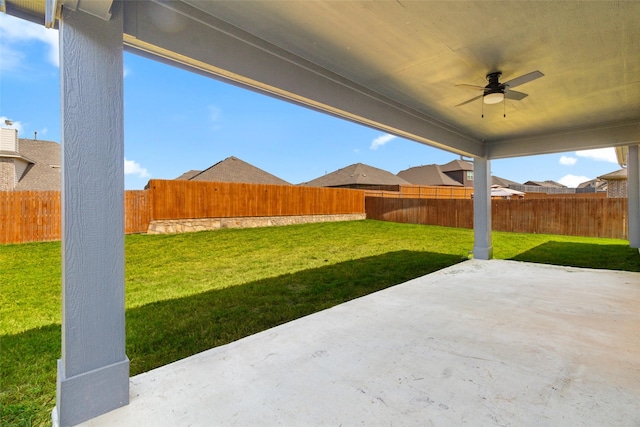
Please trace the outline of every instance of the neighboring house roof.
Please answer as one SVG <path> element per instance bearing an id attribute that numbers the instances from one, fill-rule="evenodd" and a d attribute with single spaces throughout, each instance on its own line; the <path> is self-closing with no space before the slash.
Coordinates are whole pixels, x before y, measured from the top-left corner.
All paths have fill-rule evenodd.
<path id="1" fill-rule="evenodd" d="M 176 178 L 174 179 L 177 180 L 189 180 L 191 179 L 198 174 L 202 172 L 201 170 L 191 170 L 189 171 L 184 173 Z"/>
<path id="2" fill-rule="evenodd" d="M 410 185 L 409 182 L 387 171 L 364 164 L 360 163 L 356 163 L 322 176 L 313 180 L 300 184 L 302 185 L 324 187 L 333 187 L 353 185 L 369 185 L 373 186 L 396 185 Z"/>
<path id="3" fill-rule="evenodd" d="M 227 182 L 248 183 L 263 184 L 290 185 L 290 183 L 280 178 L 239 159 L 233 156 L 231 156 L 217 163 L 201 172 L 192 170 L 183 174 L 175 179 L 185 179 L 193 181 L 208 181 Z M 194 172 L 198 172 L 187 178 L 184 177 L 189 175 Z"/>
<path id="4" fill-rule="evenodd" d="M 0 157 L 4 157 L 20 159 L 29 163 L 25 170 L 19 178 L 14 189 L 16 191 L 55 191 L 60 190 L 61 175 L 60 168 L 60 144 L 52 141 L 23 139 L 18 139 L 18 148 L 19 152 L 12 155 L 5 153 L 0 154 Z"/>
<path id="5" fill-rule="evenodd" d="M 440 166 L 441 171 L 447 173 L 445 172 L 462 171 L 473 171 L 474 169 L 473 163 L 466 161 L 457 159 L 450 162 Z"/>
<path id="6" fill-rule="evenodd" d="M 591 188 L 600 189 L 607 186 L 605 185 L 607 184 L 605 180 L 598 178 L 596 178 L 591 180 L 580 183 L 576 188 L 582 189 L 585 188 Z"/>
<path id="7" fill-rule="evenodd" d="M 444 173 L 439 165 L 434 164 L 430 165 L 426 165 L 417 167 L 414 167 L 398 172 L 397 176 L 398 176 L 415 185 L 440 186 L 464 186 L 461 183 L 451 178 Z"/>
<path id="8" fill-rule="evenodd" d="M 520 183 L 496 176 L 492 176 L 491 179 L 492 179 L 491 183 L 493 187 L 493 185 L 497 185 L 501 187 L 507 188 L 511 185 L 521 185 Z"/>
<path id="9" fill-rule="evenodd" d="M 625 168 L 618 170 L 598 177 L 598 179 L 607 180 L 626 180 L 627 178 L 627 170 L 628 169 Z"/>
<path id="10" fill-rule="evenodd" d="M 566 186 L 557 182 L 550 180 L 546 180 L 544 181 L 528 181 L 523 184 L 525 185 L 529 185 L 542 187 L 561 188 L 567 188 Z"/>

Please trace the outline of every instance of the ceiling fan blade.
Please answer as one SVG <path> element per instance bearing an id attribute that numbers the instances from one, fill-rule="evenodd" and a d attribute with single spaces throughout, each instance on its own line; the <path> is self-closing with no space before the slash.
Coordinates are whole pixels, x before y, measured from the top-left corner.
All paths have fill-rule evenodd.
<path id="1" fill-rule="evenodd" d="M 515 100 L 521 100 L 528 96 L 528 94 L 516 91 L 510 90 L 506 90 L 505 93 L 505 97 L 506 99 Z"/>
<path id="2" fill-rule="evenodd" d="M 544 74 L 537 70 L 515 78 L 506 82 L 502 85 L 512 88 L 529 82 L 544 76 Z"/>
<path id="3" fill-rule="evenodd" d="M 484 94 L 470 99 L 455 106 L 456 107 L 462 106 L 472 102 L 483 97 L 484 95 Z"/>
<path id="4" fill-rule="evenodd" d="M 481 86 L 472 85 L 466 84 L 459 84 L 455 86 L 458 87 L 460 87 L 465 89 L 476 90 L 484 90 L 485 88 Z"/>

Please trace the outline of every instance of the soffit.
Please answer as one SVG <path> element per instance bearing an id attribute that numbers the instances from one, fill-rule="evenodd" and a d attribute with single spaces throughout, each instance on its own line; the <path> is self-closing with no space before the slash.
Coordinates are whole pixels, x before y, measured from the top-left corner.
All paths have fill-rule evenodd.
<path id="1" fill-rule="evenodd" d="M 549 133 L 601 123 L 639 120 L 640 113 L 640 2 L 311 2 L 218 2 L 186 1 L 194 6 L 258 37 L 414 109 L 443 121 L 482 140 L 500 140 Z M 463 83 L 485 86 L 485 74 L 492 71 L 503 71 L 503 81 L 540 69 L 546 76 L 516 88 L 530 96 L 521 101 L 507 101 L 505 105 L 484 106 L 484 119 L 480 100 L 461 107 L 455 106 L 477 94 L 454 86 Z"/>

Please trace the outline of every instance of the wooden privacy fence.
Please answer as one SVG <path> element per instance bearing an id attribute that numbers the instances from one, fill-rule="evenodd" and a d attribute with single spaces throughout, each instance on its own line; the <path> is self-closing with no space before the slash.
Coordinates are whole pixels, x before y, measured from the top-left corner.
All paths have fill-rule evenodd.
<path id="1" fill-rule="evenodd" d="M 20 192 L 0 192 L 0 243 L 15 243 L 37 241 L 59 240 L 61 235 L 60 220 L 60 191 L 22 191 Z"/>
<path id="2" fill-rule="evenodd" d="M 61 207 L 59 191 L 21 191 L 17 192 L 0 192 L 0 244 L 9 243 L 18 243 L 38 241 L 52 241 L 61 239 Z M 125 234 L 146 232 L 149 224 L 149 213 L 147 192 L 139 190 L 126 190 L 125 195 Z"/>
<path id="3" fill-rule="evenodd" d="M 553 198 L 514 200 L 492 200 L 492 226 L 494 230 L 525 233 L 548 234 L 560 234 L 564 235 L 628 239 L 627 208 L 629 199 L 623 198 L 599 198 Z"/>
<path id="4" fill-rule="evenodd" d="M 576 193 L 558 193 L 554 194 L 540 193 L 529 192 L 531 193 L 526 193 L 525 199 L 535 199 L 546 198 L 544 199 L 553 198 L 607 198 L 607 192 Z"/>
<path id="5" fill-rule="evenodd" d="M 398 191 L 369 190 L 365 190 L 365 196 L 370 197 L 399 198 L 409 198 L 448 199 L 471 199 L 473 192 L 473 187 L 457 187 L 435 186 L 403 185 L 400 185 Z"/>
<path id="6" fill-rule="evenodd" d="M 125 190 L 125 234 L 140 233 L 145 233 L 151 220 L 150 215 L 149 201 L 148 192 L 144 190 Z"/>
<path id="7" fill-rule="evenodd" d="M 543 198 L 545 199 L 492 200 L 492 230 L 538 234 L 552 234 L 627 239 L 627 199 L 603 198 Z M 367 218 L 394 222 L 435 225 L 466 228 L 473 228 L 473 200 L 396 199 L 377 197 L 367 197 L 365 202 Z"/>
<path id="8" fill-rule="evenodd" d="M 364 194 L 361 190 L 309 187 L 231 183 L 151 180 L 148 190 L 125 191 L 125 234 L 147 232 L 150 222 L 156 220 L 212 218 L 285 216 L 304 215 L 364 214 Z M 0 192 L 0 243 L 61 240 L 60 213 L 60 192 L 27 191 L 23 192 Z"/>
<path id="9" fill-rule="evenodd" d="M 323 215 L 364 213 L 364 195 L 361 190 L 282 185 L 251 184 L 216 182 L 199 182 L 180 180 L 151 180 L 149 184 L 149 194 L 152 220 L 211 218 L 250 217 L 308 215 Z"/>
<path id="10" fill-rule="evenodd" d="M 473 201 L 469 199 L 451 199 L 364 197 L 364 192 L 360 190 L 308 187 L 225 183 L 198 183 L 186 181 L 171 181 L 151 180 L 149 191 L 125 191 L 125 233 L 146 232 L 151 220 L 197 218 L 345 214 L 366 212 L 368 218 L 398 222 L 426 224 L 466 228 L 473 228 Z M 627 239 L 627 199 L 562 197 L 522 200 L 492 200 L 492 221 L 494 230 L 528 233 L 542 233 Z M 61 236 L 60 223 L 60 192 L 40 192 L 0 192 L 0 243 L 59 240 Z"/>

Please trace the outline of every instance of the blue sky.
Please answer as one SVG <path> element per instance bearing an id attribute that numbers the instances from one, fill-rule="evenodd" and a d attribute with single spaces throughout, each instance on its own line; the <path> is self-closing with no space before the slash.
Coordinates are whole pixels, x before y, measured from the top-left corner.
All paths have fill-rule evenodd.
<path id="1" fill-rule="evenodd" d="M 261 95 L 137 56 L 124 53 L 125 91 L 125 185 L 127 189 L 141 189 L 151 178 L 172 179 L 191 169 L 204 169 L 230 156 L 235 156 L 294 184 L 309 181 L 329 172 L 360 162 L 395 173 L 410 167 L 436 163 L 441 164 L 460 157 L 453 154 Z M 20 138 L 34 138 L 60 142 L 60 116 L 59 75 L 57 32 L 0 13 L 0 125 L 8 118 L 19 131 Z M 613 149 L 604 149 L 491 161 L 492 174 L 519 182 L 553 180 L 571 186 L 618 169 Z"/>

